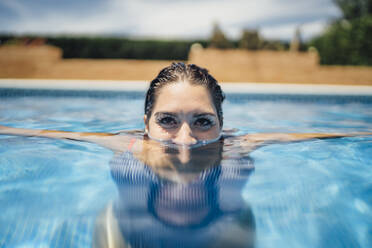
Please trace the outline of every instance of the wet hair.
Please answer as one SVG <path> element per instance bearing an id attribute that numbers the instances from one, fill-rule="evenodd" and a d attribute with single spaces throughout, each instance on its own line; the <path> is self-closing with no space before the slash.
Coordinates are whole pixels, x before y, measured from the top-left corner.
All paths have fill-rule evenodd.
<path id="1" fill-rule="evenodd" d="M 214 106 L 216 110 L 219 121 L 221 128 L 223 125 L 223 120 L 222 103 L 225 98 L 225 96 L 220 87 L 216 79 L 208 73 L 208 70 L 200 67 L 194 64 L 185 64 L 180 62 L 178 63 L 173 63 L 169 66 L 161 70 L 158 75 L 155 79 L 151 81 L 149 88 L 146 95 L 145 104 L 145 108 L 144 110 L 148 120 L 150 119 L 154 105 L 156 100 L 157 94 L 162 87 L 171 83 L 186 81 L 193 85 L 201 85 L 205 87 L 209 92 L 212 98 Z"/>

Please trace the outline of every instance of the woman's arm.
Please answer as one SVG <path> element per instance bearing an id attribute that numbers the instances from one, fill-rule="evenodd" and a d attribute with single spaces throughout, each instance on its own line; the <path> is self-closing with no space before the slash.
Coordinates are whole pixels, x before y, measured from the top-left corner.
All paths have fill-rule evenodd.
<path id="1" fill-rule="evenodd" d="M 258 142 L 258 143 L 265 142 L 291 142 L 308 140 L 313 139 L 327 139 L 332 138 L 351 137 L 367 135 L 372 135 L 372 133 L 366 132 L 360 132 L 356 133 L 352 133 L 350 134 L 338 133 L 333 134 L 321 133 L 267 133 L 249 134 L 242 136 L 243 139 L 247 141 Z"/>
<path id="2" fill-rule="evenodd" d="M 265 145 L 270 144 L 276 143 L 295 142 L 304 141 L 314 139 L 328 139 L 333 138 L 352 137 L 359 136 L 372 135 L 372 132 L 360 132 L 356 133 L 352 133 L 348 134 L 340 133 L 331 134 L 317 133 L 265 133 L 249 134 L 241 136 L 235 137 L 230 138 L 235 139 L 234 142 L 239 144 L 243 148 L 248 148 L 248 151 L 251 151 Z"/>
<path id="3" fill-rule="evenodd" d="M 18 128 L 14 128 L 0 125 L 0 134 L 11 135 L 23 136 L 38 137 L 42 137 L 60 139 L 66 139 L 82 141 L 94 142 L 97 138 L 102 137 L 114 136 L 116 134 L 106 133 L 96 133 L 72 132 L 66 131 L 46 130 L 30 129 Z"/>
<path id="4" fill-rule="evenodd" d="M 34 137 L 41 137 L 57 139 L 65 139 L 72 140 L 89 142 L 98 144 L 114 151 L 123 151 L 127 148 L 130 141 L 130 135 L 119 135 L 111 133 L 103 133 L 81 132 L 72 132 L 66 131 L 46 130 L 30 129 L 18 128 L 14 128 L 0 125 L 0 134 L 7 135 L 12 135 Z"/>

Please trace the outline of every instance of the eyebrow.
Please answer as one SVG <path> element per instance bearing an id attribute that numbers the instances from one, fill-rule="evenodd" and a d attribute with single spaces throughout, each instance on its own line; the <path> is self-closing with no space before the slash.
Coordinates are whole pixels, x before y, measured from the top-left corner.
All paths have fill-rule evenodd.
<path id="1" fill-rule="evenodd" d="M 193 118 L 196 118 L 205 116 L 209 116 L 217 118 L 217 115 L 213 113 L 209 112 L 204 112 L 202 113 L 198 113 L 193 115 Z M 165 115 L 176 116 L 174 117 L 178 116 L 178 114 L 173 112 L 157 112 L 154 114 L 157 118 L 157 116 L 161 115 Z"/>
<path id="2" fill-rule="evenodd" d="M 154 114 L 157 118 L 157 116 L 162 115 L 166 115 L 177 116 L 177 114 L 170 112 L 157 112 Z"/>
<path id="3" fill-rule="evenodd" d="M 196 114 L 193 116 L 194 118 L 206 116 L 217 117 L 216 114 L 212 113 L 207 113 L 209 112 L 205 113 Z"/>

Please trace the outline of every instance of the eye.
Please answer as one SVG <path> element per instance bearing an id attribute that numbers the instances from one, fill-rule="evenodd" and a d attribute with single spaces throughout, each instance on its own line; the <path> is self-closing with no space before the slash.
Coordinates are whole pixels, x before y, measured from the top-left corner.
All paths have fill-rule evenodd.
<path id="1" fill-rule="evenodd" d="M 203 129 L 205 130 L 211 128 L 214 124 L 214 122 L 208 118 L 202 117 L 195 119 L 194 126 L 197 126 L 195 127 Z"/>
<path id="2" fill-rule="evenodd" d="M 162 116 L 164 117 L 160 117 L 156 119 L 156 122 L 161 126 L 165 128 L 173 128 L 177 126 L 178 124 L 178 123 L 177 119 L 171 116 Z"/>

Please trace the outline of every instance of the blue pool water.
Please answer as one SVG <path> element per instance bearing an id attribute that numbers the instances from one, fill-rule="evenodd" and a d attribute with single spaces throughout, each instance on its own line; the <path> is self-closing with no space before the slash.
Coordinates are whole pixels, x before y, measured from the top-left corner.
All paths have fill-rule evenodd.
<path id="1" fill-rule="evenodd" d="M 372 136 L 320 140 L 283 144 L 273 144 L 257 149 L 248 155 L 254 164 L 254 171 L 245 177 L 243 186 L 232 187 L 233 191 L 244 200 L 254 218 L 255 247 L 372 247 Z M 113 152 L 94 144 L 64 140 L 55 140 L 43 138 L 0 135 L 0 247 L 91 247 L 94 226 L 97 217 L 108 204 L 118 198 L 121 193 L 111 175 L 109 165 L 113 159 Z M 25 128 L 91 132 L 117 132 L 121 130 L 143 129 L 143 92 L 94 92 L 0 89 L 0 125 Z M 228 94 L 224 107 L 225 129 L 237 128 L 236 134 L 263 132 L 308 132 L 331 133 L 372 132 L 372 97 L 264 95 Z M 221 207 L 224 198 L 229 200 L 233 193 L 225 192 L 221 182 L 220 187 Z M 220 232 L 234 231 L 238 237 L 241 230 L 229 229 Z M 234 185 L 234 179 L 229 185 Z"/>

